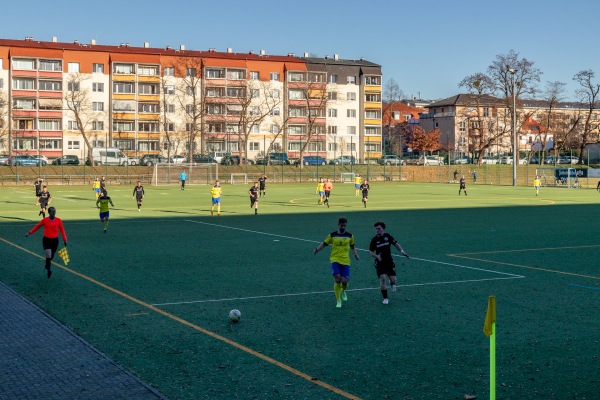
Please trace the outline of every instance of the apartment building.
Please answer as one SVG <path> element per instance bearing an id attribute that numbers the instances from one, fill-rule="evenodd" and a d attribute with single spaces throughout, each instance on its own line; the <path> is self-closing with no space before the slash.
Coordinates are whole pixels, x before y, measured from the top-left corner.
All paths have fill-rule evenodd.
<path id="1" fill-rule="evenodd" d="M 377 158 L 381 153 L 381 66 L 367 61 L 303 57 L 270 55 L 265 52 L 234 53 L 231 48 L 224 52 L 166 48 L 135 47 L 125 43 L 118 46 L 79 43 L 44 42 L 28 38 L 24 40 L 0 39 L 0 152 L 42 154 L 52 158 L 71 153 L 85 158 L 90 147 L 116 146 L 131 156 L 139 157 L 147 153 L 181 154 L 227 151 L 252 159 L 269 151 L 287 151 L 293 159 L 301 153 L 333 156 L 350 152 L 358 158 Z"/>

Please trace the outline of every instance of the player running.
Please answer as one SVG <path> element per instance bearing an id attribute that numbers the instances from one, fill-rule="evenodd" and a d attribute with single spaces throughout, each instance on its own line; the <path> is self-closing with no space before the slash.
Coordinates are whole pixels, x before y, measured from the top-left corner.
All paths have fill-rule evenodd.
<path id="1" fill-rule="evenodd" d="M 350 262 L 349 251 L 351 250 L 356 260 L 359 260 L 359 256 L 355 247 L 355 240 L 353 235 L 346 231 L 347 219 L 341 216 L 338 221 L 338 230 L 329 234 L 324 241 L 315 248 L 313 254 L 317 254 L 321 250 L 328 245 L 332 245 L 330 258 L 332 273 L 334 280 L 334 291 L 337 303 L 336 304 L 337 309 L 342 307 L 342 301 L 347 301 L 347 297 L 346 290 L 349 282 L 350 274 Z"/>
<path id="2" fill-rule="evenodd" d="M 324 182 L 323 178 L 320 178 L 318 183 L 317 184 L 316 192 L 319 194 L 320 198 L 319 197 L 318 205 L 322 205 L 324 200 L 325 195 L 324 186 Z"/>
<path id="3" fill-rule="evenodd" d="M 132 198 L 135 197 L 137 202 L 138 212 L 141 212 L 142 201 L 145 194 L 144 188 L 141 184 L 141 181 L 137 181 L 137 185 L 134 187 L 133 192 Z"/>
<path id="4" fill-rule="evenodd" d="M 219 180 L 216 180 L 215 184 L 211 189 L 212 204 L 211 207 L 211 216 L 214 215 L 214 210 L 215 204 L 217 207 L 217 215 L 220 216 L 221 214 L 221 200 L 222 188 L 221 188 Z"/>
<path id="5" fill-rule="evenodd" d="M 95 193 L 97 199 L 99 197 L 101 193 L 100 186 L 100 181 L 97 176 L 96 178 L 95 176 L 94 181 L 92 187 Z"/>
<path id="6" fill-rule="evenodd" d="M 106 191 L 103 191 L 102 195 L 97 199 L 96 206 L 100 209 L 99 216 L 104 225 L 104 233 L 107 233 L 107 230 L 109 222 L 109 202 L 112 207 L 115 207 L 111 199 L 108 195 Z"/>
<path id="7" fill-rule="evenodd" d="M 389 304 L 387 293 L 386 274 L 388 278 L 393 292 L 396 292 L 396 277 L 395 264 L 392 257 L 391 250 L 391 246 L 396 247 L 404 257 L 409 258 L 408 254 L 404 251 L 399 243 L 389 234 L 385 232 L 386 225 L 382 222 L 377 222 L 374 224 L 376 235 L 371 240 L 369 248 L 371 256 L 375 259 L 375 266 L 376 272 L 380 280 L 380 288 L 383 298 L 383 304 Z"/>
<path id="8" fill-rule="evenodd" d="M 255 214 L 255 216 L 258 212 L 258 204 L 259 184 L 257 180 L 249 190 L 248 193 L 250 197 L 250 208 L 254 208 Z"/>
<path id="9" fill-rule="evenodd" d="M 47 207 L 51 204 L 52 198 L 50 192 L 48 192 L 47 187 L 44 185 L 37 199 L 37 205 L 39 205 L 41 209 L 38 215 L 42 215 L 42 219 L 46 217 L 46 211 Z"/>
<path id="10" fill-rule="evenodd" d="M 323 185 L 324 195 L 324 202 L 327 206 L 329 209 L 329 199 L 332 189 L 333 186 L 332 183 L 329 178 L 327 178 Z"/>
<path id="11" fill-rule="evenodd" d="M 35 179 L 34 185 L 36 196 L 38 198 L 42 190 L 43 180 L 39 177 Z"/>
<path id="12" fill-rule="evenodd" d="M 367 179 L 365 179 L 362 184 L 361 183 L 360 189 L 362 193 L 362 201 L 364 205 L 365 209 L 367 207 L 368 195 L 368 193 L 370 189 L 370 187 L 367 181 Z"/>
<path id="13" fill-rule="evenodd" d="M 44 230 L 42 242 L 46 258 L 45 261 L 45 268 L 47 271 L 47 277 L 50 278 L 52 274 L 51 267 L 51 263 L 58 247 L 59 241 L 58 237 L 59 231 L 62 236 L 65 247 L 67 246 L 67 238 L 62 221 L 61 219 L 56 217 L 56 210 L 53 206 L 48 208 L 49 217 L 43 219 L 28 232 L 25 236 L 26 237 L 36 232 L 39 228 L 43 226 Z"/>

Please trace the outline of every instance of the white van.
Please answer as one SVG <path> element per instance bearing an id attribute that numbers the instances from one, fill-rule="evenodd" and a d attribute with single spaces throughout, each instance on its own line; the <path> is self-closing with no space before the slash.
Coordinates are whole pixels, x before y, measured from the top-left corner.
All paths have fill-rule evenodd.
<path id="1" fill-rule="evenodd" d="M 231 155 L 231 153 L 223 151 L 217 151 L 209 153 L 210 156 L 214 158 L 217 163 L 219 163 L 222 161 L 223 157 Z"/>
<path id="2" fill-rule="evenodd" d="M 137 165 L 138 163 L 136 159 L 130 158 L 123 154 L 121 150 L 117 148 L 109 147 L 96 147 L 92 149 L 92 153 L 94 165 Z"/>

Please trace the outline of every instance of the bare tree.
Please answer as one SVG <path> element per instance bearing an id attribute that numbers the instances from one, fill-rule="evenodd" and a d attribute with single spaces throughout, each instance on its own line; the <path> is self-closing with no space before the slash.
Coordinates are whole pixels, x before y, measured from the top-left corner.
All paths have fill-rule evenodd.
<path id="1" fill-rule="evenodd" d="M 562 129 L 559 125 L 563 119 L 559 117 L 563 115 L 557 115 L 556 110 L 557 106 L 564 101 L 564 97 L 566 84 L 558 81 L 553 82 L 547 82 L 545 90 L 542 93 L 542 99 L 544 103 L 544 107 L 536 112 L 543 117 L 543 121 L 541 121 L 539 135 L 538 139 L 542 150 L 546 148 L 548 140 L 548 135 L 551 130 L 555 135 L 554 142 L 556 147 L 558 137 L 556 137 Z M 540 159 L 540 163 L 544 163 L 544 153 L 542 153 L 542 157 Z"/>
<path id="2" fill-rule="evenodd" d="M 591 123 L 594 110 L 598 109 L 600 105 L 599 98 L 600 84 L 594 82 L 595 74 L 592 70 L 583 70 L 576 74 L 573 78 L 581 87 L 576 92 L 578 99 L 585 105 L 587 109 L 586 113 L 583 117 L 583 130 L 581 138 L 580 148 L 579 163 L 582 163 L 583 159 L 583 152 L 589 141 L 590 134 L 596 126 Z"/>
<path id="3" fill-rule="evenodd" d="M 0 90 L 0 148 L 2 151 L 6 151 L 11 155 L 12 145 L 9 139 L 8 119 L 9 103 L 8 105 L 7 94 L 2 90 Z"/>
<path id="4" fill-rule="evenodd" d="M 203 106 L 203 91 L 201 75 L 202 73 L 202 66 L 200 60 L 192 57 L 179 57 L 174 64 L 174 75 L 179 78 L 174 88 L 175 98 L 181 110 L 183 110 L 183 115 L 186 125 L 188 152 L 188 162 L 192 162 L 197 136 L 200 135 L 200 149 L 204 152 L 205 146 L 205 139 L 202 133 L 202 124 L 205 113 L 205 109 Z"/>
<path id="5" fill-rule="evenodd" d="M 530 61 L 525 58 L 518 59 L 520 54 L 511 49 L 508 54 L 499 54 L 487 70 L 489 76 L 495 86 L 495 91 L 500 93 L 510 114 L 511 122 L 519 129 L 518 121 L 523 119 L 518 116 L 518 99 L 523 97 L 534 98 L 536 93 L 536 84 L 540 81 L 541 71 L 534 67 L 534 62 Z M 518 152 L 514 156 L 514 162 L 518 164 Z M 517 114 L 516 121 L 512 121 L 513 115 Z"/>
<path id="6" fill-rule="evenodd" d="M 76 126 L 74 127 L 82 137 L 87 147 L 87 156 L 92 166 L 94 164 L 91 138 L 95 135 L 90 131 L 93 121 L 104 120 L 105 115 L 103 111 L 97 111 L 93 109 L 90 90 L 86 87 L 85 82 L 91 78 L 87 75 L 76 73 L 71 73 L 68 77 L 67 86 L 64 95 L 64 102 L 66 106 L 67 116 L 73 118 Z"/>
<path id="7" fill-rule="evenodd" d="M 394 117 L 393 112 L 396 105 L 399 104 L 404 96 L 404 94 L 397 82 L 392 78 L 385 83 L 383 94 L 383 99 L 384 97 L 382 115 L 386 120 L 382 121 L 386 129 L 385 136 L 387 136 L 389 146 L 391 151 L 396 154 L 402 154 L 402 135 L 404 123 L 397 125 L 394 124 Z"/>

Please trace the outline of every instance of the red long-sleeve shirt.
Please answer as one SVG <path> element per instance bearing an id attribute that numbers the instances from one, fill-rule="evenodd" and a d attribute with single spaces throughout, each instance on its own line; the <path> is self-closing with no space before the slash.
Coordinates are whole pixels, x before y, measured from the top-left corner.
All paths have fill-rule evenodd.
<path id="1" fill-rule="evenodd" d="M 50 217 L 46 217 L 40 221 L 37 225 L 32 228 L 29 232 L 30 235 L 37 231 L 40 227 L 44 226 L 44 236 L 48 238 L 58 238 L 59 230 L 65 243 L 67 242 L 67 238 L 62 221 L 61 219 L 56 217 L 52 219 Z"/>

